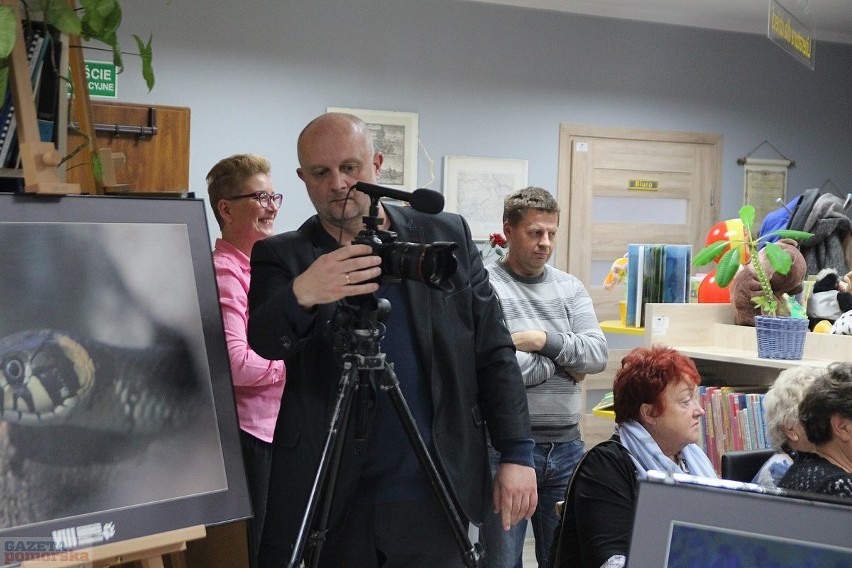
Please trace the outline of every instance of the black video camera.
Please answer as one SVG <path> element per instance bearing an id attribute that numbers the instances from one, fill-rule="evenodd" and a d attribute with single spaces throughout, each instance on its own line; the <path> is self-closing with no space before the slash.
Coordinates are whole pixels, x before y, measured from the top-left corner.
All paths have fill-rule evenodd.
<path id="1" fill-rule="evenodd" d="M 397 233 L 390 231 L 372 229 L 368 226 L 355 237 L 352 244 L 365 244 L 371 246 L 374 254 L 380 256 L 382 275 L 376 280 L 381 283 L 399 283 L 403 278 L 422 282 L 433 288 L 448 292 L 453 290 L 454 286 L 450 280 L 457 268 L 457 260 L 453 252 L 459 247 L 456 242 L 437 242 L 430 244 L 422 244 L 397 241 Z M 368 218 L 364 220 L 369 225 Z"/>
<path id="2" fill-rule="evenodd" d="M 457 270 L 457 260 L 453 252 L 459 247 L 455 242 L 437 242 L 430 244 L 422 244 L 397 242 L 397 233 L 378 229 L 383 219 L 378 217 L 378 207 L 381 196 L 409 202 L 413 209 L 426 213 L 435 214 L 442 211 L 444 203 L 443 195 L 428 189 L 418 189 L 411 193 L 359 181 L 354 185 L 354 189 L 370 196 L 371 202 L 368 215 L 363 218 L 365 228 L 353 239 L 353 244 L 365 244 L 371 246 L 374 254 L 380 256 L 382 275 L 374 281 L 381 283 L 397 283 L 404 278 L 426 283 L 430 287 L 449 292 L 455 288 L 450 280 Z"/>

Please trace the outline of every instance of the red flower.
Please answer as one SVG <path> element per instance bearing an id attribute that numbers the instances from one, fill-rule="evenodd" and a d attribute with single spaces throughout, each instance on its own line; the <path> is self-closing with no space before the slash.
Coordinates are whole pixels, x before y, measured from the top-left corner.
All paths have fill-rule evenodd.
<path id="1" fill-rule="evenodd" d="M 487 245 L 480 249 L 480 256 L 483 260 L 495 254 L 499 257 L 503 257 L 505 254 L 502 249 L 506 249 L 508 246 L 506 239 L 501 233 L 493 233 L 489 235 L 489 239 Z"/>
<path id="2" fill-rule="evenodd" d="M 500 233 L 492 233 L 489 237 L 489 243 L 492 248 L 496 247 L 505 248 L 507 247 L 507 242 L 504 236 Z"/>

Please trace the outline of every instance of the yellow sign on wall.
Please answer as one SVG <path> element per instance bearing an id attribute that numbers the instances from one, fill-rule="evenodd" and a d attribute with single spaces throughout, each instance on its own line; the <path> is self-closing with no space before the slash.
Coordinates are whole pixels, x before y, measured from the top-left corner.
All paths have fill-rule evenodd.
<path id="1" fill-rule="evenodd" d="M 776 0 L 771 0 L 769 5 L 768 38 L 780 46 L 791 55 L 809 68 L 814 70 L 814 49 L 815 43 L 812 36 L 810 28 L 806 26 L 795 17 Z"/>
<path id="2" fill-rule="evenodd" d="M 629 179 L 628 182 L 628 190 L 658 191 L 659 187 L 659 180 Z"/>

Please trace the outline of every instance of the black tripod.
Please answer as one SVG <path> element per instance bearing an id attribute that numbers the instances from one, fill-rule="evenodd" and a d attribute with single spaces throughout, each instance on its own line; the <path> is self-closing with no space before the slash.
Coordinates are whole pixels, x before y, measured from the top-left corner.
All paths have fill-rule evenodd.
<path id="1" fill-rule="evenodd" d="M 481 566 L 482 545 L 471 543 L 459 513 L 459 506 L 434 463 L 401 391 L 391 363 L 387 363 L 379 345 L 385 330 L 383 322 L 390 310 L 389 301 L 369 295 L 349 299 L 341 303 L 334 315 L 335 337 L 335 351 L 341 356 L 343 364 L 338 393 L 320 460 L 288 567 L 297 568 L 308 546 L 312 548 L 306 561 L 307 566 L 317 567 L 327 532 L 327 525 L 346 431 L 352 419 L 352 407 L 356 392 L 368 393 L 374 380 L 378 382 L 375 386 L 388 393 L 421 465 L 424 469 L 450 523 L 465 566 L 472 568 Z M 359 407 L 369 402 L 368 397 L 359 397 Z M 361 407 L 362 419 L 367 410 Z"/>

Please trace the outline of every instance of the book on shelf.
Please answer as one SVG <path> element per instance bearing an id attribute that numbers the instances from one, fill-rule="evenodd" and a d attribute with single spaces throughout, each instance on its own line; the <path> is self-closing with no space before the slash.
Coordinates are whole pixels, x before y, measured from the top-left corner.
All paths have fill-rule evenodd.
<path id="1" fill-rule="evenodd" d="M 645 303 L 684 303 L 689 301 L 689 295 L 692 249 L 691 245 L 659 244 L 640 244 L 630 243 L 628 247 L 627 292 L 627 325 L 640 327 L 645 325 Z"/>
<path id="2" fill-rule="evenodd" d="M 50 43 L 47 49 L 40 77 L 40 84 L 36 101 L 36 111 L 42 137 L 42 141 L 57 145 L 59 140 L 56 122 L 60 113 L 60 106 L 66 99 L 60 95 L 65 92 L 65 80 L 60 77 L 59 65 L 62 59 L 62 42 L 61 33 L 51 26 L 47 26 L 51 37 Z"/>
<path id="3" fill-rule="evenodd" d="M 9 132 L 9 131 L 14 114 L 14 108 L 12 100 L 11 90 L 7 88 L 6 92 L 3 96 L 3 104 L 1 109 L 0 107 L 0 167 L 3 166 L 5 155 L 3 152 Z"/>
<path id="4" fill-rule="evenodd" d="M 735 387 L 701 386 L 698 394 L 706 414 L 699 420 L 702 431 L 699 444 L 711 460 L 718 474 L 721 470 L 721 456 L 725 453 L 731 451 L 765 449 L 772 447 L 765 432 L 765 424 L 762 393 L 741 392 Z"/>
<path id="5" fill-rule="evenodd" d="M 58 105 L 58 95 L 51 92 L 58 87 L 58 83 L 49 79 L 45 82 L 50 84 L 42 87 L 43 78 L 57 74 L 51 62 L 45 62 L 50 57 L 55 57 L 55 43 L 52 32 L 44 28 L 39 24 L 30 25 L 26 23 L 23 28 L 29 74 L 35 102 L 37 108 L 41 97 L 48 99 L 54 98 Z M 10 84 L 5 95 L 3 109 L 0 119 L 0 167 L 14 168 L 20 166 L 20 158 L 18 150 L 18 124 L 11 92 Z M 50 119 L 55 121 L 58 106 L 51 114 Z M 43 141 L 52 141 L 55 133 L 55 128 L 51 128 L 51 138 Z M 46 124 L 43 131 L 40 127 L 40 132 L 47 131 Z M 48 121 L 47 113 L 43 120 Z"/>

